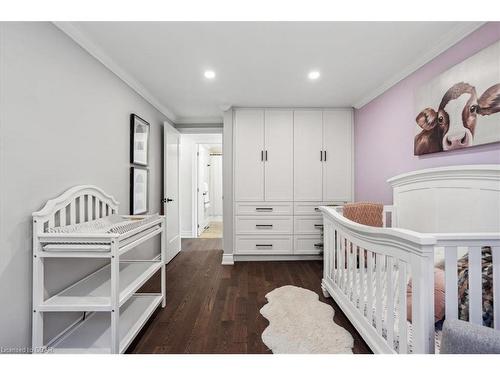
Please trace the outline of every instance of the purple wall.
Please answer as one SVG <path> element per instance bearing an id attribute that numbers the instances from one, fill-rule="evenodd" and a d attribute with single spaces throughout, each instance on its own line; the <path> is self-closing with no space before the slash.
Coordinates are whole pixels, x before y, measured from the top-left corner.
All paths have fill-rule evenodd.
<path id="1" fill-rule="evenodd" d="M 439 74 L 500 39 L 500 22 L 489 22 L 394 86 L 368 104 L 355 111 L 355 197 L 357 201 L 374 201 L 392 204 L 392 190 L 385 180 L 400 173 L 432 167 L 465 164 L 500 164 L 500 143 L 478 146 L 467 149 L 419 156 L 413 156 L 413 143 L 415 131 L 414 91 L 421 85 Z"/>

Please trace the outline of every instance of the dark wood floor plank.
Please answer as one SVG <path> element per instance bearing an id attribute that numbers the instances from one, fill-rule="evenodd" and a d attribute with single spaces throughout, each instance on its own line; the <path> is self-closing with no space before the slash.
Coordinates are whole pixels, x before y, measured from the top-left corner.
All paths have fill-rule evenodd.
<path id="1" fill-rule="evenodd" d="M 322 274 L 322 263 L 318 261 L 262 262 L 240 262 L 232 266 L 221 266 L 222 244 L 221 239 L 182 239 L 182 252 L 167 265 L 167 307 L 156 311 L 152 318 L 128 350 L 129 353 L 189 353 L 222 354 L 237 353 L 268 354 L 272 352 L 262 343 L 261 335 L 269 322 L 258 312 L 267 301 L 265 295 L 274 289 L 286 285 L 294 285 L 311 290 L 319 294 L 320 300 L 331 305 L 335 310 L 334 321 L 348 330 L 354 337 L 354 353 L 371 353 L 368 347 L 333 300 L 322 296 L 320 285 Z M 140 291 L 145 292 L 159 292 L 160 275 L 154 276 Z"/>

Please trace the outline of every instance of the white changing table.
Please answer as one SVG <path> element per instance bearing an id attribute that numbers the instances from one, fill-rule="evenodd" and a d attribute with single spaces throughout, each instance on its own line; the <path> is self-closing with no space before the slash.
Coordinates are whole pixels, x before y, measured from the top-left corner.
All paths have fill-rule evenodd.
<path id="1" fill-rule="evenodd" d="M 122 230 L 112 233 L 99 231 L 58 233 L 52 233 L 51 228 L 92 223 L 96 220 L 118 213 L 118 203 L 113 197 L 105 193 L 98 187 L 86 185 L 73 187 L 58 197 L 49 201 L 40 211 L 33 213 L 33 309 L 32 346 L 34 352 L 46 351 L 57 353 L 123 353 L 160 304 L 164 307 L 166 303 L 165 238 L 165 217 L 160 215 L 140 216 L 121 216 L 125 220 L 129 220 Z M 58 293 L 47 298 L 44 297 L 44 261 L 48 258 L 101 258 L 110 259 L 108 264 Z M 82 318 L 74 323 L 47 343 L 44 343 L 43 315 L 47 312 L 82 312 Z M 161 247 L 159 256 L 149 260 L 123 260 L 123 256 L 134 248 L 157 235 L 161 236 Z M 161 271 L 161 293 L 137 293 L 140 287 L 154 275 L 157 271 Z"/>

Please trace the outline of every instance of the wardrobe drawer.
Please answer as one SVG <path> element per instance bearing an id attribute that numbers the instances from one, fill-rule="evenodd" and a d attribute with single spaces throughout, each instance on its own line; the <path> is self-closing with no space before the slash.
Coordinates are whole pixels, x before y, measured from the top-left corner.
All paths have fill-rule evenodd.
<path id="1" fill-rule="evenodd" d="M 319 209 L 320 206 L 336 206 L 343 205 L 345 202 L 296 202 L 294 205 L 294 215 L 321 215 L 321 211 Z"/>
<path id="2" fill-rule="evenodd" d="M 236 202 L 236 210 L 235 208 L 236 215 L 293 215 L 293 204 L 284 202 L 264 202 L 260 203 L 250 202 Z"/>
<path id="3" fill-rule="evenodd" d="M 235 234 L 292 234 L 293 228 L 292 216 L 270 216 L 266 217 L 246 216 L 237 216 L 235 219 Z"/>
<path id="4" fill-rule="evenodd" d="M 323 228 L 323 218 L 320 216 L 294 216 L 294 234 L 311 234 L 320 235 Z"/>
<path id="5" fill-rule="evenodd" d="M 319 236 L 305 235 L 303 236 L 294 236 L 294 254 L 320 254 L 323 250 L 323 239 Z"/>
<path id="6" fill-rule="evenodd" d="M 235 254 L 293 254 L 293 247 L 292 236 L 236 236 L 235 243 Z"/>

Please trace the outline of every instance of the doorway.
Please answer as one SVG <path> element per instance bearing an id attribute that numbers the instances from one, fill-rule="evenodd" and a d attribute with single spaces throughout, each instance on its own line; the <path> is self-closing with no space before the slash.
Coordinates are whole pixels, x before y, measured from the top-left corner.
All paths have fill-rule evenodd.
<path id="1" fill-rule="evenodd" d="M 185 134 L 181 135 L 180 152 L 180 174 L 181 224 L 181 238 L 222 238 L 222 209 L 223 205 L 222 188 L 223 153 L 222 134 L 218 133 L 196 134 Z"/>
<path id="2" fill-rule="evenodd" d="M 202 238 L 222 238 L 222 145 L 218 144 L 198 144 L 197 151 L 197 184 L 196 188 L 197 204 L 197 237 Z"/>

